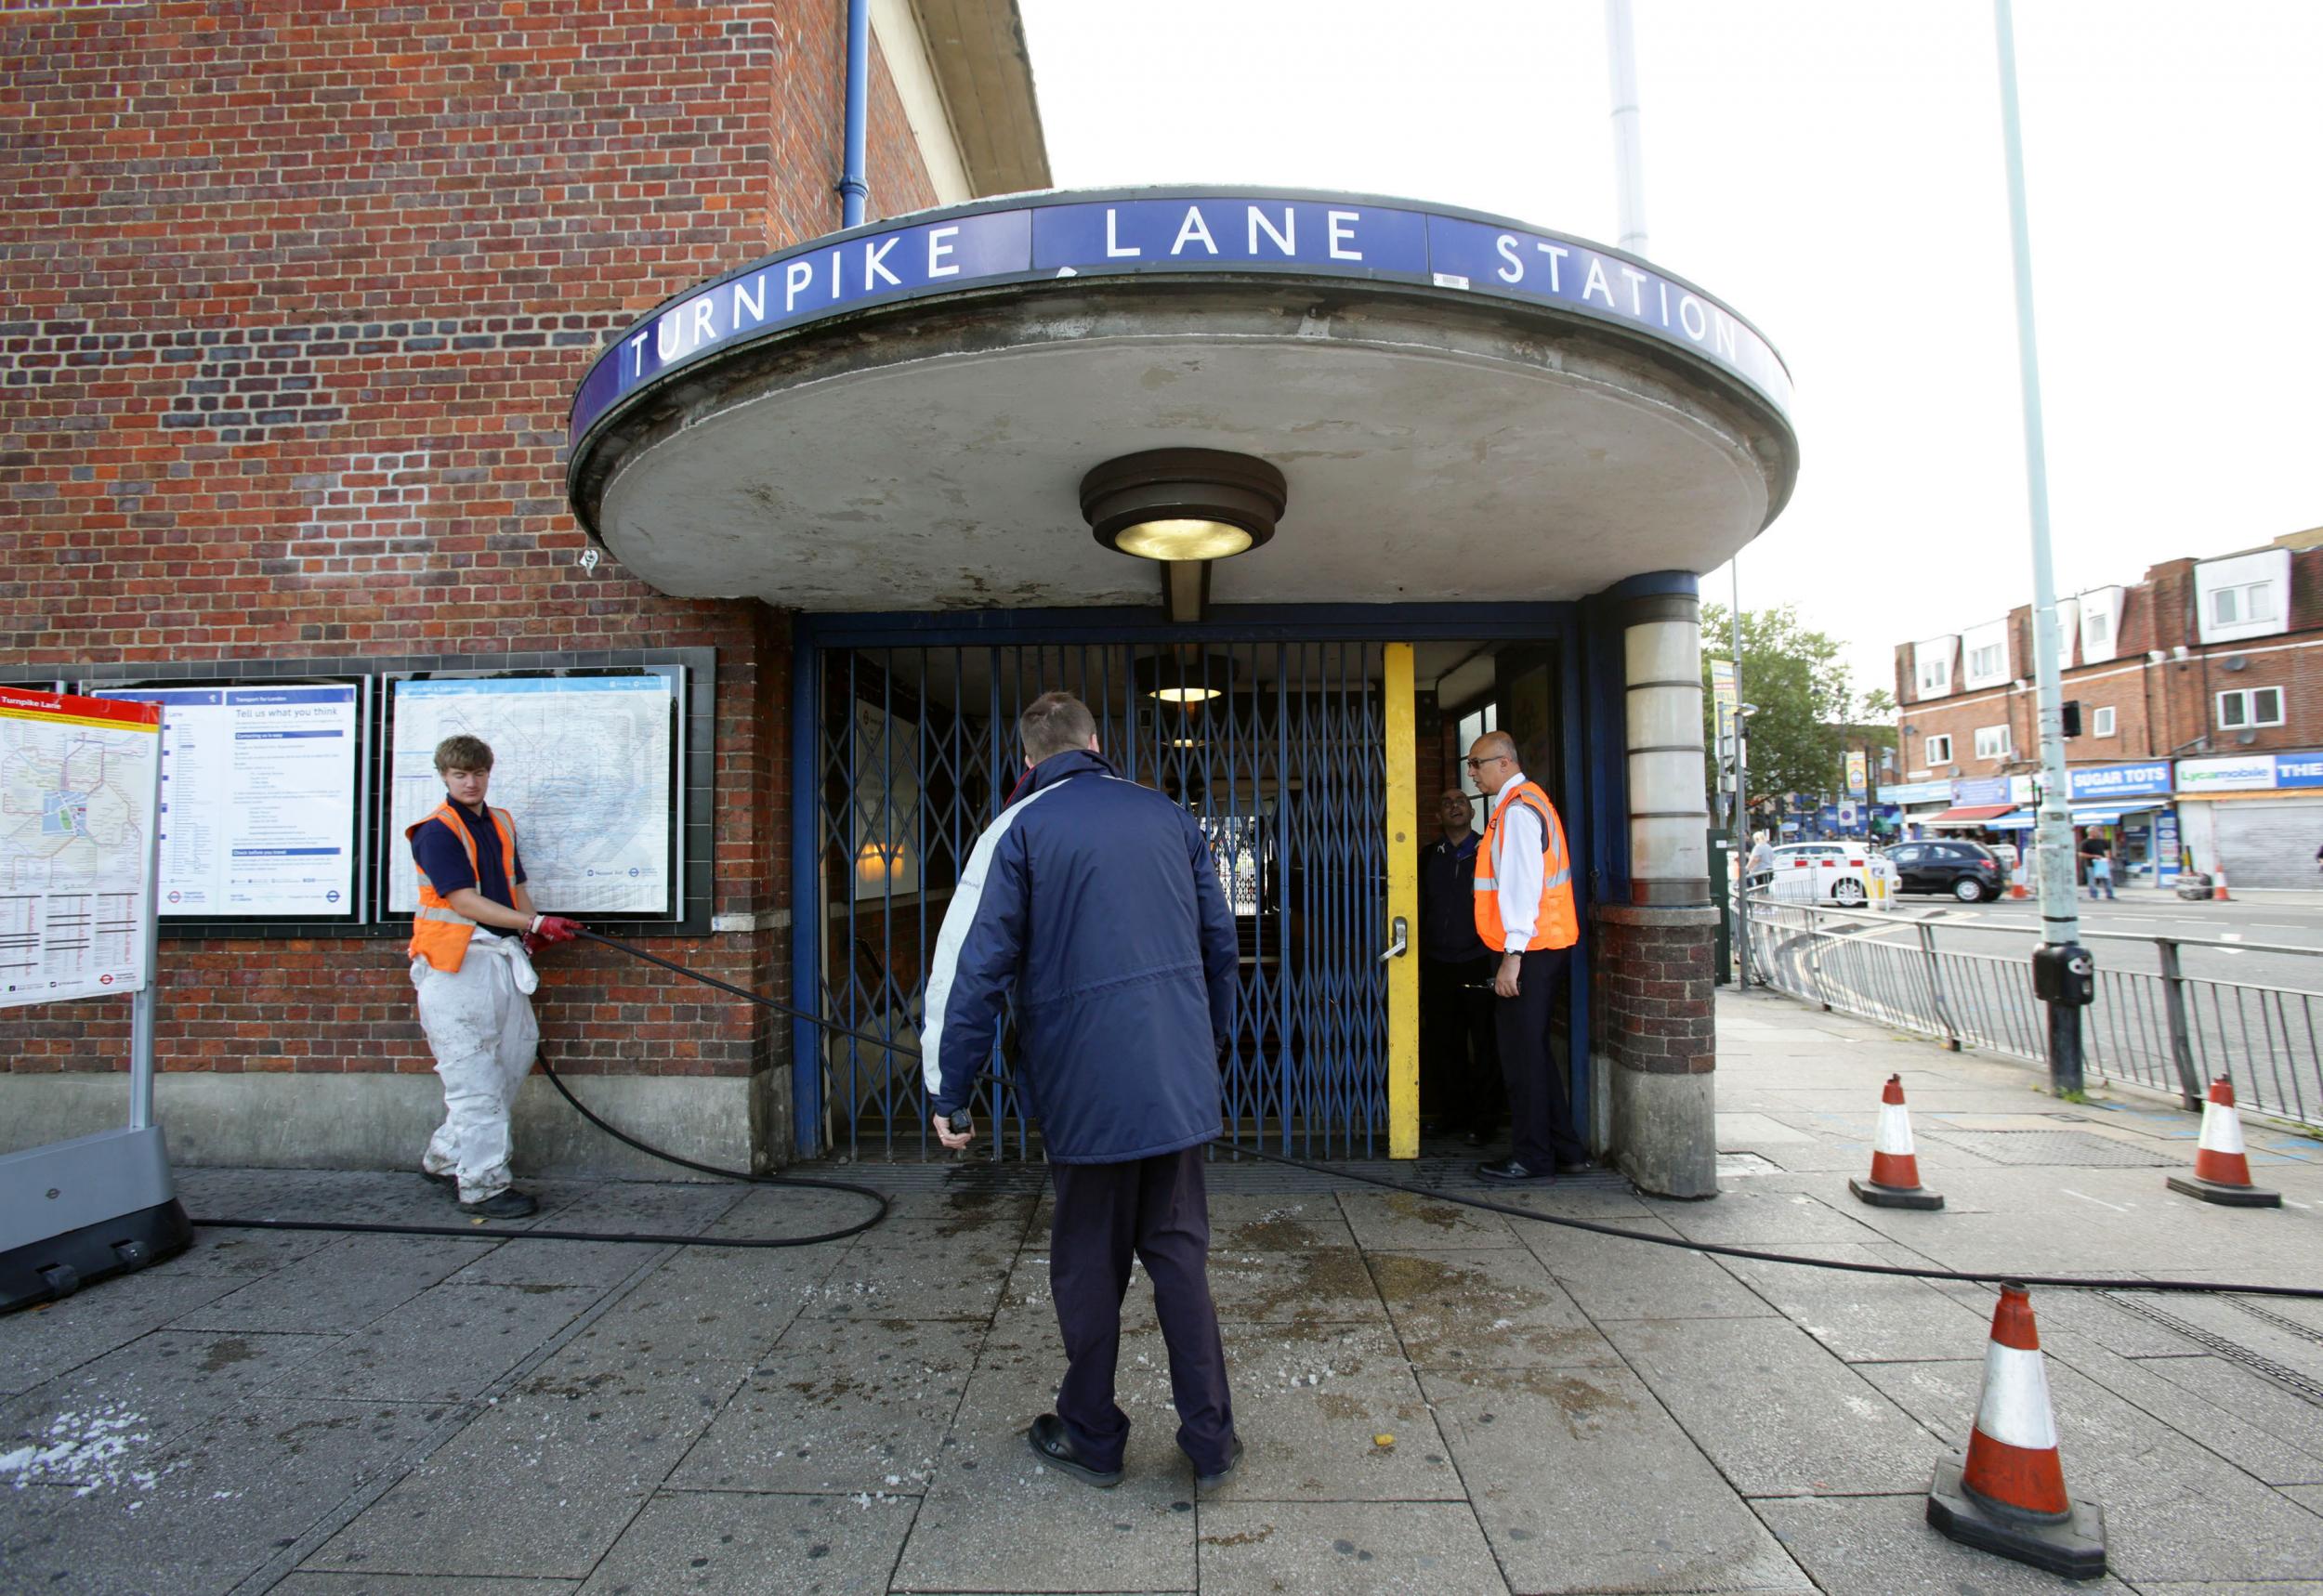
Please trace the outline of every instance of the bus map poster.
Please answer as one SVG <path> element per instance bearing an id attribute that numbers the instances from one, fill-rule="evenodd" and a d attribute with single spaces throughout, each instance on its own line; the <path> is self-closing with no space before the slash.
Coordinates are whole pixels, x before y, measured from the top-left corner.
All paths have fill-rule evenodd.
<path id="1" fill-rule="evenodd" d="M 151 922 L 150 894 L 158 785 L 161 714 L 159 706 L 0 687 L 0 1008 L 136 991 L 144 982 Z"/>
<path id="2" fill-rule="evenodd" d="M 492 749 L 494 761 L 487 803 L 511 813 L 532 902 L 545 912 L 663 915 L 674 912 L 675 720 L 682 677 L 672 670 L 636 675 L 427 678 L 393 681 L 389 826 L 385 900 L 390 912 L 409 913 L 417 908 L 416 879 L 406 831 L 444 802 L 445 789 L 432 764 L 439 740 L 460 732 L 479 736 Z"/>
<path id="3" fill-rule="evenodd" d="M 261 917 L 312 920 L 352 917 L 358 910 L 356 884 L 358 744 L 361 690 L 355 684 L 288 684 L 259 687 L 144 687 L 107 690 L 102 697 L 160 704 L 164 711 L 159 913 L 166 917 Z"/>

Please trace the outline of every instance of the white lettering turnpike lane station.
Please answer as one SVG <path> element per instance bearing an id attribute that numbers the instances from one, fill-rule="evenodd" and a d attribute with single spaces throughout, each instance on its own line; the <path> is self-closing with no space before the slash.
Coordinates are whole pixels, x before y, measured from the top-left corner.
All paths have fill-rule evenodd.
<path id="1" fill-rule="evenodd" d="M 1064 687 L 1091 703 L 1109 758 L 1189 807 L 1208 835 L 1240 930 L 1241 986 L 1227 1064 L 1228 1114 L 1244 1132 L 1326 1155 L 1413 1157 L 1419 1146 L 1415 856 L 1469 739 L 1501 729 L 1565 818 L 1583 934 L 1560 1005 L 1561 1058 L 1587 1141 L 1651 1192 L 1713 1192 L 1709 901 L 1697 584 L 1780 513 L 1799 470 L 1787 371 L 1765 336 L 1714 295 L 1623 253 L 1515 221 L 1398 200 L 1304 192 L 1211 189 L 1034 193 L 904 216 L 805 243 L 677 295 L 610 343 L 575 396 L 568 488 L 578 518 L 625 572 L 677 597 L 755 597 L 794 613 L 790 923 L 827 930 L 794 937 L 789 1000 L 822 1017 L 903 1042 L 891 1051 L 801 1024 L 794 1033 L 794 1150 L 928 1153 L 909 1041 L 943 910 L 973 840 L 1012 784 L 1005 731 L 1032 695 Z M 1035 1132 L 1003 1079 L 977 1105 L 1017 1153 Z"/>

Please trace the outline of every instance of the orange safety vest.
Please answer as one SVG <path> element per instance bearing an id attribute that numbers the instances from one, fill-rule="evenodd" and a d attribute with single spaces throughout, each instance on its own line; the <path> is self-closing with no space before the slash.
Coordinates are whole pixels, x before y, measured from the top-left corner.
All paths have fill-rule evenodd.
<path id="1" fill-rule="evenodd" d="M 1498 894 L 1499 841 L 1503 819 L 1512 805 L 1521 805 L 1535 810 L 1542 819 L 1544 834 L 1543 880 L 1534 932 L 1528 944 L 1532 950 L 1570 948 L 1578 942 L 1578 924 L 1571 882 L 1571 867 L 1564 832 L 1555 806 L 1539 784 L 1522 779 L 1492 812 L 1475 859 L 1474 914 L 1477 935 L 1496 955 L 1504 950 L 1505 934 Z"/>
<path id="2" fill-rule="evenodd" d="M 477 923 L 457 912 L 433 885 L 424 870 L 418 869 L 414 851 L 419 903 L 406 956 L 425 959 L 431 967 L 450 973 L 459 969 Z M 437 810 L 406 830 L 407 842 L 427 822 L 440 819 L 460 841 L 467 853 L 472 875 L 481 883 L 476 841 L 448 798 Z M 513 885 L 516 879 L 516 837 L 512 819 L 506 811 L 488 806 L 500 844 L 505 878 Z"/>

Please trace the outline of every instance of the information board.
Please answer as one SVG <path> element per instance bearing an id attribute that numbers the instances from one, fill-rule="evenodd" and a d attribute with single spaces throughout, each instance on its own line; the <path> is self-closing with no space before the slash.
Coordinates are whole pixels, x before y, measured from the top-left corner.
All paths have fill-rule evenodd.
<path id="1" fill-rule="evenodd" d="M 681 666 L 663 666 L 639 674 L 408 677 L 389 681 L 391 725 L 385 902 L 391 912 L 409 913 L 417 908 L 416 880 L 406 831 L 445 801 L 444 788 L 432 764 L 441 739 L 462 733 L 481 737 L 495 755 L 487 802 L 513 817 L 532 900 L 545 912 L 663 916 L 676 914 L 676 724 L 685 676 Z"/>
<path id="2" fill-rule="evenodd" d="M 153 706 L 0 687 L 0 1007 L 137 991 L 144 986 L 151 923 L 150 901 L 162 712 Z"/>
<path id="3" fill-rule="evenodd" d="M 106 688 L 94 696 L 157 704 L 163 708 L 159 912 L 166 918 L 347 919 L 359 914 L 360 739 L 365 689 L 357 683 L 287 683 L 264 685 Z"/>

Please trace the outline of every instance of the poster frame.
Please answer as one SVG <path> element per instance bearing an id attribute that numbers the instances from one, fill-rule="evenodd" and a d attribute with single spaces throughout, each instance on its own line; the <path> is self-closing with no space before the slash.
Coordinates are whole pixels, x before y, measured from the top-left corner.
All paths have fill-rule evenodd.
<path id="1" fill-rule="evenodd" d="M 342 913 L 166 915 L 160 910 L 160 877 L 155 878 L 155 918 L 164 936 L 181 925 L 216 928 L 215 935 L 248 934 L 250 928 L 293 923 L 309 926 L 360 927 L 372 920 L 373 874 L 368 823 L 376 728 L 374 686 L 370 673 L 352 671 L 319 672 L 276 677 L 126 675 L 109 679 L 85 678 L 74 690 L 96 696 L 129 695 L 140 689 L 155 691 L 260 689 L 346 686 L 357 688 L 349 845 L 353 870 L 347 909 Z"/>
<path id="2" fill-rule="evenodd" d="M 619 662 L 476 665 L 412 668 L 379 672 L 381 687 L 375 814 L 374 859 L 378 887 L 374 905 L 373 922 L 400 933 L 410 926 L 412 913 L 392 909 L 387 874 L 396 868 L 393 804 L 396 689 L 402 683 L 458 680 L 551 680 L 658 677 L 668 684 L 672 761 L 665 775 L 670 819 L 665 868 L 671 891 L 666 910 L 625 913 L 575 909 L 588 922 L 639 929 L 690 931 L 700 910 L 689 890 L 689 773 L 692 678 L 689 661 L 674 657 Z"/>

